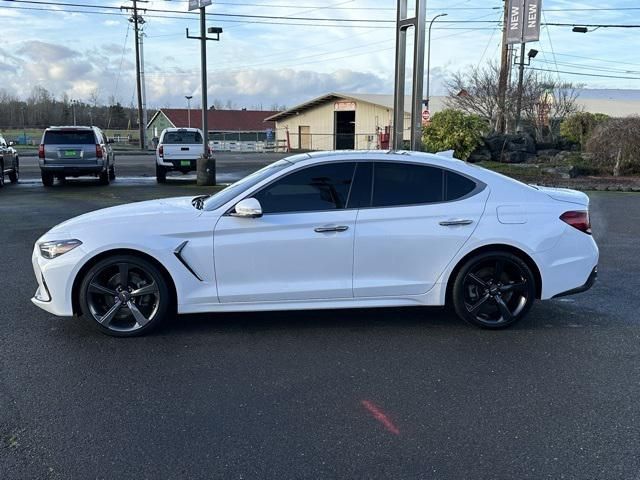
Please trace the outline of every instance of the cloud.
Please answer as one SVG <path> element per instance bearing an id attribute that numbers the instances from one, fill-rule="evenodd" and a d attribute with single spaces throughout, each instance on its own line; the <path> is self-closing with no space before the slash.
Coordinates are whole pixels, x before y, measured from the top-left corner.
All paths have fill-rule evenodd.
<path id="1" fill-rule="evenodd" d="M 17 53 L 25 56 L 30 59 L 37 61 L 42 61 L 52 63 L 75 57 L 80 55 L 79 53 L 67 47 L 61 45 L 34 40 L 23 42 L 18 48 Z"/>

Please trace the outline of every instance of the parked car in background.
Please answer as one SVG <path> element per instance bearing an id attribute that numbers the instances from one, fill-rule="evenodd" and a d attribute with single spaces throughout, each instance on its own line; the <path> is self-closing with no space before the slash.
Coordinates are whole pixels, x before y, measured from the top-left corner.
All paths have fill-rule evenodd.
<path id="1" fill-rule="evenodd" d="M 115 156 L 111 145 L 112 141 L 107 139 L 102 130 L 96 127 L 82 126 L 56 126 L 47 128 L 44 132 L 38 153 L 42 181 L 45 186 L 52 186 L 55 177 L 63 181 L 66 177 L 93 176 L 98 177 L 101 184 L 108 185 L 110 181 L 115 179 Z"/>
<path id="2" fill-rule="evenodd" d="M 17 183 L 19 178 L 19 157 L 17 152 L 5 139 L 1 134 L 0 137 L 0 187 L 4 185 L 6 177 L 13 183 Z"/>
<path id="3" fill-rule="evenodd" d="M 156 150 L 156 176 L 158 184 L 166 182 L 166 174 L 170 171 L 179 171 L 184 174 L 197 170 L 197 160 L 204 153 L 202 130 L 195 128 L 167 128 L 162 131 Z"/>
<path id="4" fill-rule="evenodd" d="M 32 258 L 38 289 L 32 302 L 54 315 L 83 314 L 89 322 L 108 335 L 129 336 L 144 333 L 175 313 L 187 313 L 399 306 L 452 305 L 459 317 L 481 328 L 505 328 L 523 318 L 536 300 L 583 292 L 592 286 L 597 275 L 598 249 L 591 233 L 588 195 L 573 190 L 530 186 L 488 170 L 461 161 L 421 152 L 354 151 L 301 154 L 277 161 L 213 195 L 156 200 L 119 206 L 83 215 L 56 226 L 36 242 Z"/>

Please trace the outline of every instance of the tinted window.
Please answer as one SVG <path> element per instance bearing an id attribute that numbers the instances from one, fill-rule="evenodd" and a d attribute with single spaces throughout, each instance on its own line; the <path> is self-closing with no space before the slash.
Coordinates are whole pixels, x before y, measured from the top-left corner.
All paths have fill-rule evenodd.
<path id="1" fill-rule="evenodd" d="M 407 205 L 439 202 L 443 200 L 443 171 L 436 167 L 394 162 L 374 162 L 374 181 L 372 206 L 377 207 Z"/>
<path id="2" fill-rule="evenodd" d="M 263 213 L 299 212 L 306 211 L 318 211 L 340 209 L 345 208 L 354 172 L 355 163 L 332 163 L 307 168 L 290 174 L 266 187 L 254 196 L 262 205 Z"/>
<path id="3" fill-rule="evenodd" d="M 463 176 L 447 170 L 446 175 L 446 191 L 445 196 L 446 200 L 455 200 L 463 197 L 473 191 L 476 186 L 475 182 Z"/>
<path id="4" fill-rule="evenodd" d="M 96 140 L 93 131 L 64 130 L 58 131 L 53 130 L 45 132 L 44 140 L 43 144 L 64 145 L 96 144 Z"/>
<path id="5" fill-rule="evenodd" d="M 372 170 L 373 168 L 371 162 L 362 162 L 357 163 L 355 175 L 348 202 L 348 208 L 356 208 L 369 207 L 371 203 Z"/>
<path id="6" fill-rule="evenodd" d="M 200 133 L 196 131 L 178 131 L 174 132 L 166 132 L 161 143 L 166 144 L 197 144 L 202 143 L 203 139 Z"/>

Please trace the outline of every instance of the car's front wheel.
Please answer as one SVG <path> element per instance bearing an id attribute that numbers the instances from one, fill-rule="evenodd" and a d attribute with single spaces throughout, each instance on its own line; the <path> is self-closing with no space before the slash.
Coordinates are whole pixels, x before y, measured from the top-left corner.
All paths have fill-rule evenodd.
<path id="1" fill-rule="evenodd" d="M 531 307 L 535 299 L 536 290 L 535 279 L 528 265 L 520 258 L 510 253 L 497 251 L 483 253 L 469 259 L 462 267 L 458 273 L 453 286 L 452 295 L 454 307 L 458 316 L 470 323 L 483 328 L 497 329 L 507 327 L 517 322 L 525 316 Z"/>
<path id="2" fill-rule="evenodd" d="M 167 283 L 158 268 L 145 259 L 132 255 L 118 255 L 100 261 L 90 268 L 82 280 L 79 290 L 79 304 L 83 315 L 97 328 L 104 333 L 114 336 L 125 337 L 144 334 L 157 327 L 172 312 L 172 300 Z"/>

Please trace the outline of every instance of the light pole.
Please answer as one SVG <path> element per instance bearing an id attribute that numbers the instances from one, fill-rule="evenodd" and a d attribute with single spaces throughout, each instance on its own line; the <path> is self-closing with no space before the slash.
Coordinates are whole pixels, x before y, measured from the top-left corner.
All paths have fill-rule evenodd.
<path id="1" fill-rule="evenodd" d="M 524 55 L 525 43 L 521 43 L 520 50 L 519 72 L 516 105 L 515 134 L 521 130 L 520 119 L 521 121 L 521 112 L 523 89 L 523 84 L 524 66 L 530 65 L 531 59 L 535 57 L 538 53 L 538 50 L 534 49 L 530 49 L 527 55 L 528 59 L 526 65 L 524 62 Z"/>
<path id="2" fill-rule="evenodd" d="M 436 19 L 440 17 L 447 16 L 447 13 L 442 13 L 435 16 L 430 22 L 428 30 L 427 56 L 427 62 L 426 85 L 425 106 L 427 110 L 429 109 L 430 91 L 430 58 L 431 36 L 431 31 L 432 25 Z"/>
<path id="3" fill-rule="evenodd" d="M 73 121 L 73 125 L 76 126 L 76 106 L 77 100 L 74 99 L 70 102 L 72 103 Z"/>
<path id="4" fill-rule="evenodd" d="M 190 129 L 191 125 L 190 110 L 191 109 L 190 105 L 191 103 L 191 99 L 194 97 L 191 95 L 184 96 L 185 97 L 187 101 L 188 119 L 188 126 Z"/>

